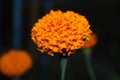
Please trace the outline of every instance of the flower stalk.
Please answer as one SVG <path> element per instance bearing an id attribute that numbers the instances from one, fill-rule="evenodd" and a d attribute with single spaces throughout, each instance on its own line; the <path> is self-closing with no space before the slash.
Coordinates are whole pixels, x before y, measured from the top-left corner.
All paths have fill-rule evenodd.
<path id="1" fill-rule="evenodd" d="M 96 79 L 93 68 L 92 69 L 91 57 L 90 57 L 92 49 L 90 48 L 86 48 L 88 49 L 84 49 L 83 51 L 85 58 L 86 63 L 85 61 L 86 65 L 86 67 L 88 71 L 89 75 L 91 79 L 89 80 L 96 80 Z"/>
<path id="2" fill-rule="evenodd" d="M 62 56 L 60 60 L 61 60 L 61 80 L 65 80 L 65 74 L 67 63 L 67 58 L 66 57 Z"/>
<path id="3" fill-rule="evenodd" d="M 16 77 L 15 77 L 11 80 L 20 80 L 20 78 Z"/>

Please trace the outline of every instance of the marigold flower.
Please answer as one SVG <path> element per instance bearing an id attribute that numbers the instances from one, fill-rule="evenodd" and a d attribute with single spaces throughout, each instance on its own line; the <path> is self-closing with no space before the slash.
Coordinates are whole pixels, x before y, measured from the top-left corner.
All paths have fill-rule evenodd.
<path id="1" fill-rule="evenodd" d="M 90 39 L 87 41 L 85 43 L 82 48 L 90 48 L 94 47 L 97 43 L 97 35 L 95 33 L 91 33 Z"/>
<path id="2" fill-rule="evenodd" d="M 5 75 L 9 77 L 18 77 L 22 75 L 23 74 L 32 67 L 32 60 L 30 56 L 31 55 L 27 55 L 29 54 L 25 51 L 21 50 L 11 50 L 6 53 L 1 57 L 1 59 L 0 63 L 1 61 L 0 66 L 1 72 Z"/>
<path id="3" fill-rule="evenodd" d="M 65 56 L 65 55 L 69 55 L 73 53 L 75 50 L 81 48 L 85 42 L 85 40 L 88 40 L 89 38 L 89 34 L 93 32 L 89 29 L 90 27 L 89 22 L 87 20 L 84 16 L 80 15 L 77 13 L 75 13 L 72 11 L 63 12 L 59 10 L 57 11 L 55 11 L 51 10 L 50 13 L 46 14 L 42 19 L 39 19 L 37 23 L 36 22 L 31 31 L 31 33 L 32 39 L 36 45 L 37 45 L 39 50 L 44 53 L 45 52 L 46 52 L 51 55 L 53 56 L 56 53 L 60 53 Z"/>

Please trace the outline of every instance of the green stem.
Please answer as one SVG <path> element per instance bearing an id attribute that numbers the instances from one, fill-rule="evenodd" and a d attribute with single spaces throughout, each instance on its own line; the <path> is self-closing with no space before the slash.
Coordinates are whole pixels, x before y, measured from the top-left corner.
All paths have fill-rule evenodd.
<path id="1" fill-rule="evenodd" d="M 15 77 L 11 80 L 20 80 L 20 78 L 16 77 Z"/>
<path id="2" fill-rule="evenodd" d="M 83 52 L 85 57 L 86 65 L 89 75 L 91 79 L 92 80 L 96 80 L 93 68 L 92 69 L 91 57 L 90 58 L 92 49 L 84 49 Z"/>
<path id="3" fill-rule="evenodd" d="M 67 58 L 62 57 L 61 60 L 61 80 L 65 80 L 65 72 L 67 64 Z"/>

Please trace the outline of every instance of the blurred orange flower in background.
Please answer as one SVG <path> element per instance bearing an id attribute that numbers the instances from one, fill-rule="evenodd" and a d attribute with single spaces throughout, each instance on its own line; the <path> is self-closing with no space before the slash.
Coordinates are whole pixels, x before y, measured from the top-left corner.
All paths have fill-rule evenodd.
<path id="1" fill-rule="evenodd" d="M 59 10 L 57 11 L 55 11 L 51 10 L 49 14 L 47 14 L 41 19 L 39 19 L 37 23 L 36 22 L 31 31 L 31 33 L 32 39 L 37 46 L 38 48 L 42 53 L 47 52 L 48 54 L 53 56 L 55 53 L 59 53 L 63 55 L 64 56 L 68 55 L 69 56 L 71 54 L 77 49 L 81 48 L 85 42 L 85 41 L 89 39 L 90 35 L 90 33 L 92 33 L 91 29 L 90 31 L 90 26 L 88 21 L 84 16 L 80 15 L 77 13 L 75 13 L 72 11 L 63 12 Z"/>
<path id="2" fill-rule="evenodd" d="M 86 48 L 90 48 L 94 47 L 97 43 L 98 42 L 97 35 L 95 33 L 91 33 L 90 39 L 87 41 L 85 43 L 82 48 L 85 49 Z"/>
<path id="3" fill-rule="evenodd" d="M 8 52 L 1 56 L 0 67 L 1 72 L 5 75 L 9 77 L 19 77 L 27 71 L 32 67 L 32 60 L 30 56 L 26 51 L 20 50 L 12 50 L 8 51 Z"/>

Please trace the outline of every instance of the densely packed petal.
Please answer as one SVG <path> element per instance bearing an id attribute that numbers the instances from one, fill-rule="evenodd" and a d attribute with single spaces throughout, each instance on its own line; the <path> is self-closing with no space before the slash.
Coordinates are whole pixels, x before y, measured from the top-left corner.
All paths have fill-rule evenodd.
<path id="1" fill-rule="evenodd" d="M 31 31 L 31 33 L 32 39 L 37 46 L 40 51 L 44 53 L 44 52 L 49 54 L 53 56 L 54 54 L 59 53 L 65 56 L 65 55 L 69 55 L 71 54 L 77 49 L 81 48 L 85 42 L 85 41 L 89 39 L 90 33 L 92 33 L 91 29 L 90 31 L 90 26 L 88 21 L 84 16 L 80 15 L 77 13 L 75 13 L 72 11 L 63 12 L 59 10 L 57 11 L 55 11 L 51 10 L 50 13 L 46 14 L 42 19 L 39 19 L 37 23 L 36 22 Z"/>

